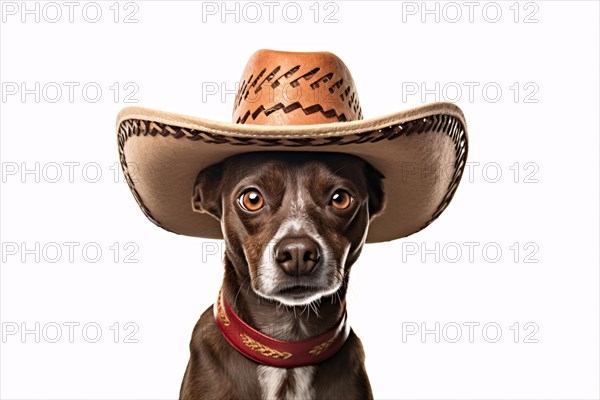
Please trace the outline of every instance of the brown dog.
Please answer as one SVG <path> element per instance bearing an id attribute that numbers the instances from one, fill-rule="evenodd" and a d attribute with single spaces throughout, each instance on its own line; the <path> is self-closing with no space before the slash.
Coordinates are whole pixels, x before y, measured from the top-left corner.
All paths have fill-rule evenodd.
<path id="1" fill-rule="evenodd" d="M 383 207 L 382 175 L 370 165 L 358 157 L 338 153 L 259 152 L 236 155 L 203 170 L 198 176 L 193 195 L 194 211 L 209 213 L 220 220 L 225 242 L 225 271 L 221 295 L 240 318 L 258 331 L 283 341 L 300 341 L 322 334 L 336 324 L 345 314 L 345 299 L 351 267 L 358 258 L 366 238 L 369 222 Z M 224 337 L 216 323 L 212 307 L 204 312 L 194 329 L 190 345 L 191 356 L 183 379 L 180 399 L 371 399 L 372 395 L 364 364 L 364 353 L 360 340 L 352 331 L 339 351 L 319 364 L 294 368 L 278 368 L 254 362 L 237 351 Z"/>
<path id="2" fill-rule="evenodd" d="M 372 397 L 360 342 L 349 328 L 345 301 L 350 269 L 360 254 L 363 244 L 397 240 L 424 229 L 444 212 L 455 193 L 465 168 L 468 149 L 466 122 L 462 111 L 452 103 L 436 103 L 365 120 L 352 75 L 342 60 L 330 52 L 294 52 L 259 50 L 247 61 L 235 99 L 231 123 L 135 107 L 122 110 L 117 121 L 119 157 L 127 184 L 145 216 L 154 224 L 174 233 L 195 237 L 225 239 L 225 276 L 216 304 L 202 315 L 191 338 L 191 355 L 180 392 L 181 399 L 335 398 L 363 399 Z M 386 174 L 385 201 L 395 206 L 383 208 L 382 174 Z"/>

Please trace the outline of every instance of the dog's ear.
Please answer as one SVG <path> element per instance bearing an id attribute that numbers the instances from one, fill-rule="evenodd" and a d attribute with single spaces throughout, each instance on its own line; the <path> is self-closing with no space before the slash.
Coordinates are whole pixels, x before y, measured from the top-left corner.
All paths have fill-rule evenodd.
<path id="1" fill-rule="evenodd" d="M 192 202 L 192 207 L 195 212 L 207 213 L 220 220 L 222 215 L 222 205 L 221 201 L 223 169 L 223 164 L 219 163 L 208 167 L 202 170 L 198 175 L 193 189 Z"/>
<path id="2" fill-rule="evenodd" d="M 368 163 L 365 163 L 365 167 L 364 169 L 369 198 L 368 201 L 369 217 L 373 217 L 382 211 L 385 205 L 385 197 L 383 189 L 383 184 L 382 180 L 386 177 L 382 173 Z"/>

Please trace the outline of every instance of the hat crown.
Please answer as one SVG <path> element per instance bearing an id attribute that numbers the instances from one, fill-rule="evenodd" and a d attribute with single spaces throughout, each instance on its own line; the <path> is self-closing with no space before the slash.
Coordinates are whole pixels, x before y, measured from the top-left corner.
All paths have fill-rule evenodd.
<path id="1" fill-rule="evenodd" d="M 233 122 L 241 124 L 272 125 L 300 125 L 317 124 L 358 120 L 362 119 L 362 113 L 353 79 L 348 69 L 341 59 L 329 52 L 288 52 L 269 50 L 259 50 L 252 55 L 245 68 L 236 97 L 233 112 Z"/>

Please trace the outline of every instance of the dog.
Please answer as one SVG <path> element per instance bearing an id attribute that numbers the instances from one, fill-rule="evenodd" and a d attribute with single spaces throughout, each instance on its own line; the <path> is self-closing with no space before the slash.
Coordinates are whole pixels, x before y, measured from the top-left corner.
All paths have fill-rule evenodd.
<path id="1" fill-rule="evenodd" d="M 117 116 L 117 144 L 124 177 L 138 206 L 150 222 L 170 232 L 198 238 L 224 239 L 224 277 L 216 303 L 202 314 L 192 333 L 189 361 L 180 390 L 180 399 L 372 399 L 362 345 L 348 324 L 345 299 L 351 267 L 360 255 L 364 243 L 380 243 L 403 238 L 426 228 L 446 210 L 462 178 L 468 151 L 466 121 L 462 110 L 452 103 L 434 103 L 365 120 L 351 72 L 341 59 L 331 52 L 293 52 L 262 49 L 252 54 L 243 72 L 233 106 L 231 123 L 130 106 Z M 423 179 L 423 173 L 404 173 L 406 165 L 427 168 L 427 175 L 441 179 Z"/>
<path id="2" fill-rule="evenodd" d="M 319 335 L 328 330 L 345 315 L 347 290 L 351 268 L 358 258 L 365 242 L 370 221 L 384 208 L 383 174 L 358 156 L 338 153 L 288 151 L 244 153 L 232 156 L 219 163 L 203 169 L 198 175 L 192 194 L 193 211 L 208 213 L 220 221 L 225 244 L 224 259 L 225 269 L 221 295 L 239 317 L 258 331 L 283 341 L 299 341 Z M 217 326 L 214 310 L 212 306 L 202 314 L 193 331 L 190 346 L 190 357 L 180 390 L 180 399 L 372 399 L 372 393 L 364 362 L 365 355 L 361 342 L 351 329 L 345 342 L 335 354 L 319 364 L 292 368 L 280 368 L 256 363 L 237 351 L 226 339 Z"/>

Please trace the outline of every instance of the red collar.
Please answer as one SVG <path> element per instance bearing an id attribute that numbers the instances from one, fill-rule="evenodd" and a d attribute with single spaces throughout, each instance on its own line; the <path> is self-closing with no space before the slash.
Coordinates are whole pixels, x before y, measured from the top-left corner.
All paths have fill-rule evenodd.
<path id="1" fill-rule="evenodd" d="M 233 347 L 248 358 L 262 364 L 282 368 L 291 368 L 321 363 L 333 355 L 342 347 L 349 335 L 350 327 L 347 323 L 346 313 L 332 329 L 318 336 L 307 339 L 303 341 L 291 342 L 278 340 L 265 335 L 243 322 L 230 307 L 219 291 L 219 297 L 213 307 L 215 320 L 222 334 Z"/>

